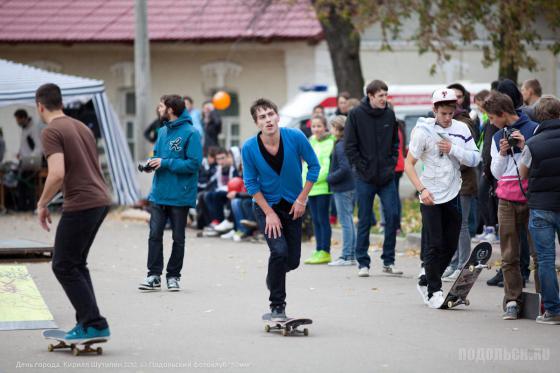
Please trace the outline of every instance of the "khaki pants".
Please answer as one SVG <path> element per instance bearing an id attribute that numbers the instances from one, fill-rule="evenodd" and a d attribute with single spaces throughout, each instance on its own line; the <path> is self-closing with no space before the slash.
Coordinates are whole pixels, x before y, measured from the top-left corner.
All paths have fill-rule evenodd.
<path id="1" fill-rule="evenodd" d="M 520 251 L 519 234 L 520 230 L 525 229 L 527 234 L 531 256 L 535 266 L 537 262 L 536 254 L 532 239 L 528 230 L 529 208 L 527 204 L 512 202 L 500 199 L 498 207 L 498 215 L 501 255 L 502 257 L 502 269 L 504 280 L 504 305 L 510 301 L 515 301 L 522 307 L 521 296 L 523 285 L 523 279 L 520 269 Z M 537 276 L 535 274 L 535 286 L 537 292 L 541 292 Z"/>

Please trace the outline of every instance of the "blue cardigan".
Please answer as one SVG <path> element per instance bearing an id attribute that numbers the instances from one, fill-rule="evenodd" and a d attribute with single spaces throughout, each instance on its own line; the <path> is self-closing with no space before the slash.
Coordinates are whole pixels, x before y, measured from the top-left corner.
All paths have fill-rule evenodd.
<path id="1" fill-rule="evenodd" d="M 243 175 L 245 186 L 251 196 L 261 191 L 269 205 L 276 205 L 282 198 L 293 204 L 302 190 L 302 159 L 308 164 L 307 180 L 313 182 L 317 180 L 320 169 L 318 160 L 308 140 L 301 130 L 292 128 L 280 128 L 280 135 L 282 139 L 284 154 L 282 169 L 279 175 L 271 168 L 261 153 L 258 144 L 257 135 L 250 138 L 245 142 L 242 149 Z"/>

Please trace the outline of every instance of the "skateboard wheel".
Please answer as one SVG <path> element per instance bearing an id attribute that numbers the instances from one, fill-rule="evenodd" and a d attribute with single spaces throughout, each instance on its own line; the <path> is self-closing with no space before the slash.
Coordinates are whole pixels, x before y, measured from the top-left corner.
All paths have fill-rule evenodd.
<path id="1" fill-rule="evenodd" d="M 309 332 L 307 328 L 304 328 L 303 331 L 304 336 L 308 336 L 309 334 Z"/>
<path id="2" fill-rule="evenodd" d="M 264 327 L 265 332 L 269 333 L 271 329 L 269 325 L 265 325 L 265 329 Z"/>
<path id="3" fill-rule="evenodd" d="M 465 305 L 468 306 L 470 305 L 470 301 L 467 299 L 465 299 L 464 302 Z"/>
<path id="4" fill-rule="evenodd" d="M 284 336 L 288 336 L 288 330 L 287 329 L 283 329 L 282 331 L 282 335 Z"/>
<path id="5" fill-rule="evenodd" d="M 48 345 L 48 350 L 49 352 L 53 352 L 54 348 L 55 347 L 51 344 Z"/>
<path id="6" fill-rule="evenodd" d="M 470 265 L 469 267 L 469 271 L 472 272 L 476 271 L 475 270 L 475 266 L 474 265 Z"/>
<path id="7" fill-rule="evenodd" d="M 448 301 L 447 306 L 448 308 L 452 308 L 454 304 L 452 301 Z"/>
<path id="8" fill-rule="evenodd" d="M 78 348 L 74 347 L 73 346 L 72 351 L 73 356 L 79 356 L 80 352 Z"/>
<path id="9" fill-rule="evenodd" d="M 102 347 L 97 347 L 96 350 L 97 355 L 102 355 L 103 351 Z"/>

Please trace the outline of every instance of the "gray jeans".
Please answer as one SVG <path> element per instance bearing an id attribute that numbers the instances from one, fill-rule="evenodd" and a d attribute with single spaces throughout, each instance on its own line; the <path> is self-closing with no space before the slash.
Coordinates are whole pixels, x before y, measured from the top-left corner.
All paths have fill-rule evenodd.
<path id="1" fill-rule="evenodd" d="M 466 196 L 462 195 L 460 196 L 462 211 L 462 221 L 457 250 L 454 255 L 449 265 L 453 270 L 461 269 L 468 259 L 471 251 L 471 239 L 469 229 L 469 219 L 472 196 Z"/>

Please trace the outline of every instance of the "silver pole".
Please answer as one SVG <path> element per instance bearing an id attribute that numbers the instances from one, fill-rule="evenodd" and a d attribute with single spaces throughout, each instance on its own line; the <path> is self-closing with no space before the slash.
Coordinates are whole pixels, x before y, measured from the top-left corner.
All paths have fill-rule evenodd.
<path id="1" fill-rule="evenodd" d="M 151 116 L 154 110 L 150 107 L 151 91 L 150 58 L 150 52 L 147 17 L 147 0 L 135 0 L 135 31 L 134 50 L 135 72 L 135 99 L 136 105 L 135 128 L 135 150 L 134 159 L 139 160 L 143 159 L 147 156 L 146 145 L 146 141 L 143 136 L 143 131 L 153 119 Z"/>

